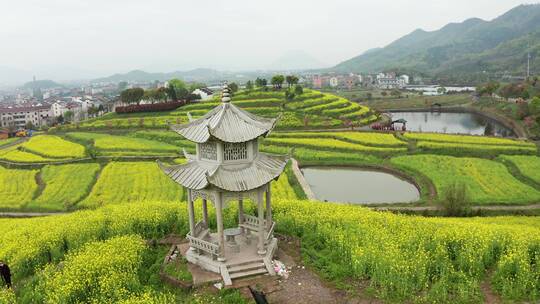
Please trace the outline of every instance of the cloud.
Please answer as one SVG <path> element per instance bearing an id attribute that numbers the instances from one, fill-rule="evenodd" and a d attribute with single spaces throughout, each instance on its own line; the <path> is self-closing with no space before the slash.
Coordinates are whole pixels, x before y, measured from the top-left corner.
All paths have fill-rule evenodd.
<path id="1" fill-rule="evenodd" d="M 223 1 L 215 0 L 182 1 L 102 0 L 84 1 L 70 0 L 0 0 L 0 65 L 31 71 L 47 69 L 54 74 L 54 66 L 70 67 L 74 70 L 86 70 L 106 74 L 140 68 L 164 71 L 202 67 L 242 70 L 266 67 L 292 50 L 302 50 L 318 61 L 334 64 L 374 47 L 383 46 L 417 28 L 434 30 L 450 22 L 459 22 L 471 17 L 491 19 L 518 5 L 521 1 L 507 0 L 490 1 L 484 0 L 473 1 L 457 0 L 449 1 L 435 0 L 389 1 L 350 1 L 276 0 L 269 2 L 246 0 Z"/>

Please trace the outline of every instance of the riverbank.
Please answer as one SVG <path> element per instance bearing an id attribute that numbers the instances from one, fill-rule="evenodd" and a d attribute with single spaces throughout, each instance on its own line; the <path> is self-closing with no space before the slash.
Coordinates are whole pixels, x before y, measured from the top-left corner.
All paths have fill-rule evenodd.
<path id="1" fill-rule="evenodd" d="M 471 105 L 472 106 L 458 106 L 444 107 L 414 108 L 400 108 L 388 109 L 384 111 L 391 113 L 416 112 L 430 112 L 437 113 L 435 112 L 448 113 L 469 113 L 477 115 L 496 122 L 500 124 L 510 130 L 519 138 L 523 139 L 527 139 L 529 135 L 526 129 L 515 121 L 507 117 L 492 111 L 486 111 L 475 107 Z"/>

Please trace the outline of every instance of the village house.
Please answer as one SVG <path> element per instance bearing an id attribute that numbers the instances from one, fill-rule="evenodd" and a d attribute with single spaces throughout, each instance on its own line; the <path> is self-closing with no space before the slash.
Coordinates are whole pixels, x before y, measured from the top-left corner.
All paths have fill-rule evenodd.
<path id="1" fill-rule="evenodd" d="M 53 116 L 52 117 L 51 105 L 46 103 L 41 104 L 24 104 L 26 105 L 8 107 L 0 108 L 0 127 L 9 127 L 24 128 L 27 124 L 31 124 L 36 127 L 46 126 L 51 123 Z"/>
<path id="2" fill-rule="evenodd" d="M 207 100 L 211 98 L 213 96 L 214 92 L 210 89 L 206 87 L 202 88 L 199 88 L 193 91 L 192 94 L 198 95 L 201 97 L 200 100 Z"/>

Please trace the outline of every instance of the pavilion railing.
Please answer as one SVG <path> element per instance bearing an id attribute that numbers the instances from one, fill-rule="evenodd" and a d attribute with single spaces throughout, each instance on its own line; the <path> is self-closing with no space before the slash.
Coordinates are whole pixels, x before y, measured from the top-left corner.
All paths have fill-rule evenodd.
<path id="1" fill-rule="evenodd" d="M 193 237 L 188 234 L 187 239 L 189 240 L 190 246 L 191 247 L 196 249 L 210 254 L 214 257 L 217 257 L 219 254 L 219 245 L 214 243 L 209 242 L 198 238 Z"/>
<path id="2" fill-rule="evenodd" d="M 269 242 L 273 237 L 273 235 L 275 227 L 275 222 L 272 222 L 272 224 L 266 236 L 266 242 Z"/>
<path id="3" fill-rule="evenodd" d="M 203 232 L 207 229 L 207 225 L 202 221 L 200 221 L 196 223 L 193 235 L 195 237 L 200 237 Z"/>
<path id="4" fill-rule="evenodd" d="M 254 226 L 254 228 L 258 228 L 259 226 L 259 221 L 258 217 L 253 216 L 245 214 L 244 215 L 244 223 L 250 226 Z M 266 220 L 263 220 L 263 225 L 266 225 Z"/>

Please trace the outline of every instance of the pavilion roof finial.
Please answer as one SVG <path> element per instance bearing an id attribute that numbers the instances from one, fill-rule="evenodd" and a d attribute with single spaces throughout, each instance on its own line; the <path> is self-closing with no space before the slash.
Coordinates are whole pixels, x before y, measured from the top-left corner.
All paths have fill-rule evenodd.
<path id="1" fill-rule="evenodd" d="M 222 102 L 225 103 L 229 103 L 231 100 L 230 93 L 231 91 L 227 83 L 228 82 L 224 82 L 222 90 Z"/>

